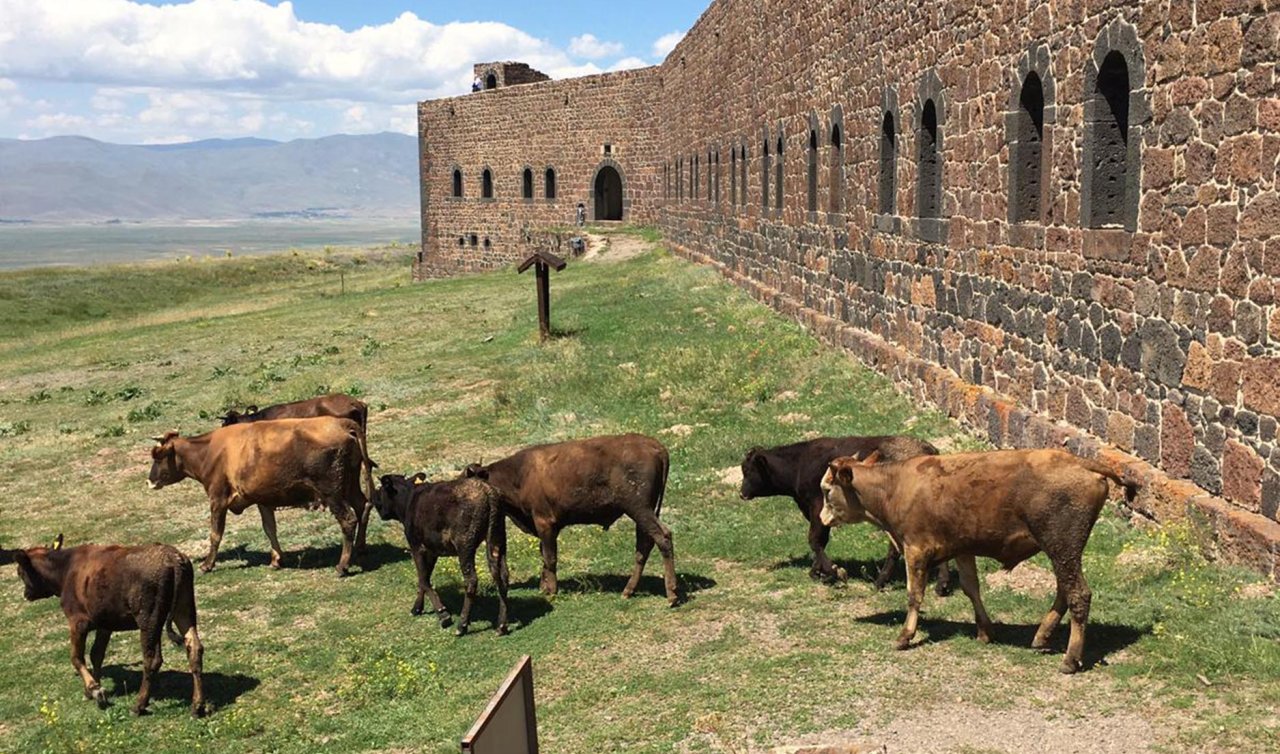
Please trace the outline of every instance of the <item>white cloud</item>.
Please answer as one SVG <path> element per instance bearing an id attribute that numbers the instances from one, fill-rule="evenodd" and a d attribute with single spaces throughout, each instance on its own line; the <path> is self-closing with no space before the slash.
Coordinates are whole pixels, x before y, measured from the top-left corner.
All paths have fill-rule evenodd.
<path id="1" fill-rule="evenodd" d="M 82 132 L 91 122 L 83 116 L 69 113 L 44 113 L 28 120 L 27 125 L 48 133 L 61 134 L 69 134 Z"/>
<path id="2" fill-rule="evenodd" d="M 619 71 L 647 67 L 652 64 L 638 57 L 626 57 L 617 61 L 608 68 L 609 71 Z"/>
<path id="3" fill-rule="evenodd" d="M 653 55 L 659 59 L 665 59 L 670 53 L 684 37 L 686 33 L 685 31 L 674 31 L 663 35 L 654 42 L 652 48 Z"/>
<path id="4" fill-rule="evenodd" d="M 624 44 L 617 42 L 611 42 L 603 41 L 588 33 L 572 38 L 569 45 L 569 53 L 577 57 L 591 59 L 596 59 L 618 55 L 624 51 Z"/>

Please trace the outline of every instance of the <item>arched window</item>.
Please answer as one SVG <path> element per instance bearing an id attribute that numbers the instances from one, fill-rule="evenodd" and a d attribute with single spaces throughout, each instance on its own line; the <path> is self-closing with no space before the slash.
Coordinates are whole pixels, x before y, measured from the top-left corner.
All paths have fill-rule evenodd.
<path id="1" fill-rule="evenodd" d="M 830 137 L 830 144 L 831 148 L 830 163 L 829 212 L 838 214 L 843 211 L 843 144 L 841 126 L 837 123 L 832 126 Z"/>
<path id="2" fill-rule="evenodd" d="M 745 208 L 748 203 L 747 193 L 748 191 L 748 181 L 747 148 L 743 144 L 740 148 L 739 160 L 740 178 L 740 204 Z"/>
<path id="3" fill-rule="evenodd" d="M 696 201 L 699 197 L 699 187 L 700 183 L 699 179 L 700 157 L 696 155 L 693 158 L 693 170 L 691 178 L 691 190 L 692 198 Z"/>
<path id="4" fill-rule="evenodd" d="M 1041 214 L 1044 111 L 1044 90 L 1040 77 L 1034 70 L 1026 75 L 1021 87 L 1018 106 L 1014 114 L 1013 139 L 1010 152 L 1011 167 L 1010 198 L 1011 221 L 1016 222 L 1040 221 Z"/>
<path id="5" fill-rule="evenodd" d="M 1089 140 L 1092 147 L 1092 158 L 1086 168 L 1090 173 L 1089 195 L 1090 211 L 1086 225 L 1095 228 L 1126 225 L 1127 216 L 1126 207 L 1129 160 L 1129 107 L 1130 93 L 1128 64 L 1122 52 L 1112 50 L 1105 58 L 1098 72 L 1093 91 L 1092 116 L 1087 123 Z"/>
<path id="6" fill-rule="evenodd" d="M 678 158 L 676 164 L 675 184 L 676 188 L 676 197 L 678 201 L 683 200 L 683 158 Z"/>
<path id="7" fill-rule="evenodd" d="M 482 173 L 481 186 L 481 198 L 490 199 L 494 198 L 494 187 L 491 169 L 485 168 Z"/>
<path id="8" fill-rule="evenodd" d="M 809 212 L 816 212 L 818 207 L 818 165 L 817 161 L 818 143 L 817 131 L 811 129 L 809 133 L 808 170 L 808 201 L 807 206 Z"/>
<path id="9" fill-rule="evenodd" d="M 783 209 L 784 185 L 784 143 L 783 139 L 780 135 L 776 144 L 775 185 L 774 195 L 775 207 L 779 212 Z"/>
<path id="10" fill-rule="evenodd" d="M 770 199 L 769 194 L 771 179 L 771 155 L 769 142 L 767 134 L 762 144 L 761 201 L 762 209 L 767 210 L 770 208 Z"/>
<path id="11" fill-rule="evenodd" d="M 532 200 L 534 195 L 533 180 L 533 174 L 531 169 L 525 168 L 522 174 L 522 198 L 528 200 Z"/>
<path id="12" fill-rule="evenodd" d="M 720 156 L 719 150 L 714 151 L 714 171 L 713 175 L 714 181 L 714 201 L 718 207 L 721 201 L 721 179 Z"/>
<path id="13" fill-rule="evenodd" d="M 544 192 L 546 200 L 555 200 L 557 197 L 557 179 L 555 169 L 551 167 L 547 167 L 544 176 Z"/>
<path id="14" fill-rule="evenodd" d="M 452 175 L 452 196 L 456 198 L 460 198 L 464 196 L 463 181 L 463 174 L 460 168 L 454 168 Z"/>
<path id="15" fill-rule="evenodd" d="M 670 167 L 669 163 L 664 163 L 663 169 L 664 177 L 663 196 L 664 200 L 669 199 L 670 181 Z"/>
<path id="16" fill-rule="evenodd" d="M 893 215 L 896 211 L 896 172 L 897 150 L 895 121 L 893 113 L 885 112 L 883 118 L 880 139 L 879 180 L 878 206 L 880 215 Z"/>
<path id="17" fill-rule="evenodd" d="M 493 73 L 489 73 L 485 80 L 485 89 L 488 90 L 496 89 L 498 85 L 497 82 L 497 76 Z"/>
<path id="18" fill-rule="evenodd" d="M 942 168 L 939 144 L 940 133 L 936 106 L 933 99 L 927 99 L 922 108 L 918 138 L 918 196 L 917 217 L 925 219 L 935 219 L 941 217 L 941 188 Z"/>
<path id="19" fill-rule="evenodd" d="M 713 195 L 713 185 L 715 173 L 713 162 L 713 154 L 709 149 L 706 155 L 707 159 L 706 182 L 706 199 L 711 202 Z"/>

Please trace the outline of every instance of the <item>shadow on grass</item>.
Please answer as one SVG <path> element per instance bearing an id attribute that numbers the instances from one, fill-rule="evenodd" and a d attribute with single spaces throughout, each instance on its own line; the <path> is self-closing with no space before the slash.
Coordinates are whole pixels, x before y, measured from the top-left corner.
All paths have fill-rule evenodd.
<path id="1" fill-rule="evenodd" d="M 851 581 L 862 581 L 873 585 L 883 564 L 883 560 L 865 559 L 860 560 L 848 559 L 833 559 L 832 562 L 845 570 Z M 777 562 L 767 568 L 770 572 L 791 568 L 809 570 L 812 565 L 812 556 L 795 556 L 787 560 Z M 894 586 L 905 587 L 905 568 L 900 557 L 885 584 L 886 589 Z M 942 597 L 949 596 L 958 586 L 958 573 L 952 568 L 950 586 L 944 593 L 938 593 L 935 587 L 934 593 Z M 833 585 L 841 583 L 827 577 L 821 577 L 821 581 Z M 930 570 L 930 583 L 935 583 L 937 568 Z"/>
<path id="2" fill-rule="evenodd" d="M 1098 664 L 1106 665 L 1106 656 L 1124 649 L 1151 632 L 1151 626 L 1137 627 L 1127 625 L 1090 621 L 1087 628 L 1083 665 L 1086 670 Z M 959 637 L 972 639 L 976 637 L 976 625 L 970 621 L 932 620 L 922 615 L 919 626 L 928 636 L 927 641 L 946 641 Z M 1039 624 L 1005 624 L 997 622 L 991 636 L 991 643 L 1012 646 L 1020 646 L 1029 649 Z M 904 610 L 879 613 L 854 619 L 859 622 L 888 626 L 896 629 L 892 635 L 886 634 L 886 642 L 895 637 L 907 617 Z M 1058 627 L 1045 654 L 1059 654 L 1064 653 L 1070 632 L 1069 618 Z M 920 646 L 921 640 L 918 634 L 911 647 Z"/>
<path id="3" fill-rule="evenodd" d="M 193 689 L 191 675 L 186 671 L 187 659 L 183 648 L 166 645 L 166 664 L 174 663 L 175 669 L 163 669 L 153 677 L 151 698 L 153 703 L 159 700 L 177 700 L 189 705 Z M 202 673 L 206 700 L 211 706 L 211 713 L 235 703 L 239 697 L 260 685 L 260 680 L 252 676 L 206 671 Z M 110 701 L 132 706 L 142 680 L 140 662 L 129 666 L 103 666 L 102 679 L 113 684 L 109 692 Z"/>
<path id="4" fill-rule="evenodd" d="M 284 550 L 282 558 L 282 569 L 305 569 L 336 568 L 342 549 L 340 542 L 322 547 L 305 547 L 300 550 Z M 349 575 L 353 576 L 377 570 L 384 565 L 407 560 L 409 555 L 406 549 L 387 543 L 369 543 L 362 554 L 352 556 Z M 265 566 L 270 567 L 270 550 L 249 549 L 246 544 L 239 544 L 234 547 L 219 552 L 217 569 L 226 567 L 225 561 L 240 561 L 244 568 Z"/>
<path id="5" fill-rule="evenodd" d="M 526 627 L 553 610 L 553 605 L 542 596 L 528 597 L 516 596 L 508 592 L 508 618 L 509 628 L 513 633 L 521 628 Z M 489 630 L 496 629 L 498 610 L 498 601 L 496 593 L 482 593 L 476 595 L 470 616 L 471 622 L 470 633 L 477 633 L 477 626 L 489 625 Z M 450 632 L 456 627 L 463 603 L 463 595 L 460 583 L 435 587 L 437 591 L 453 619 Z M 421 618 L 434 622 L 436 618 L 431 612 L 429 602 Z"/>
<path id="6" fill-rule="evenodd" d="M 611 593 L 620 594 L 629 579 L 629 575 L 611 574 L 583 574 L 576 576 L 558 579 L 558 591 L 584 594 Z M 715 586 L 717 581 L 698 574 L 677 572 L 677 590 L 682 602 L 691 599 L 694 594 Z M 665 585 L 661 576 L 647 574 L 642 576 L 635 593 L 636 596 L 648 595 L 666 598 Z M 512 583 L 511 588 L 539 589 L 541 577 L 533 576 L 518 583 Z"/>

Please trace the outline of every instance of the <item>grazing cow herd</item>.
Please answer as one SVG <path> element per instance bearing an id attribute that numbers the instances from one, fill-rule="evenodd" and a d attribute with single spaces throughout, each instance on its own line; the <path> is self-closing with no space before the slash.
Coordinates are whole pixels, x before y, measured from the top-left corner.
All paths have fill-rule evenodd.
<path id="1" fill-rule="evenodd" d="M 659 519 L 670 467 L 668 450 L 656 439 L 632 433 L 532 446 L 488 465 L 469 464 L 455 480 L 432 483 L 424 475 L 384 474 L 375 489 L 367 442 L 368 409 L 360 400 L 338 394 L 224 415 L 222 427 L 189 438 L 172 431 L 154 439 L 149 484 L 154 490 L 191 478 L 203 485 L 210 504 L 210 546 L 200 571 L 213 570 L 228 514 L 257 506 L 271 549 L 271 567 L 282 565 L 274 510 L 291 506 L 330 510 L 342 530 L 342 551 L 336 570 L 341 576 L 364 548 L 369 512 L 401 522 L 417 574 L 417 593 L 411 612 L 420 616 L 427 598 L 442 628 L 453 620 L 430 581 L 439 556 L 457 556 L 464 581 L 464 598 L 455 633 L 466 634 L 478 585 L 474 559 L 481 546 L 498 593 L 497 634 L 508 633 L 506 519 L 539 540 L 542 559 L 541 590 L 556 595 L 557 539 L 562 528 L 586 523 L 608 528 L 624 515 L 635 523 L 635 561 L 622 596 L 634 594 L 655 544 L 663 558 L 665 596 L 672 607 L 680 603 L 671 530 Z M 1080 566 L 1084 548 L 1113 480 L 1132 498 L 1135 486 L 1099 464 L 1057 450 L 1011 451 L 942 455 L 929 443 L 903 436 L 825 438 L 747 452 L 742 464 L 741 498 L 791 496 L 807 521 L 813 578 L 844 581 L 848 576 L 825 552 L 833 525 L 868 522 L 889 534 L 890 552 L 874 584 L 882 589 L 901 553 L 907 569 L 908 614 L 895 646 L 906 649 L 914 637 L 928 573 L 936 567 L 938 595 L 949 591 L 949 562 L 955 561 L 961 589 L 973 604 L 979 641 L 990 641 L 993 624 L 980 599 L 975 556 L 990 557 L 1009 568 L 1043 550 L 1057 577 L 1057 594 L 1031 645 L 1043 649 L 1068 609 L 1072 630 L 1061 671 L 1080 670 L 1091 595 Z M 193 679 L 192 715 L 205 714 L 202 674 L 203 647 L 197 629 L 193 568 L 188 558 L 169 545 L 63 547 L 61 534 L 52 546 L 0 552 L 0 561 L 16 561 L 28 600 L 59 596 L 70 630 L 72 664 L 83 681 L 85 697 L 107 705 L 99 682 L 103 657 L 112 632 L 139 630 L 144 656 L 142 682 L 133 711 L 146 712 L 152 676 L 161 666 L 162 634 L 186 649 Z M 83 656 L 88 632 L 95 632 L 88 669 Z"/>

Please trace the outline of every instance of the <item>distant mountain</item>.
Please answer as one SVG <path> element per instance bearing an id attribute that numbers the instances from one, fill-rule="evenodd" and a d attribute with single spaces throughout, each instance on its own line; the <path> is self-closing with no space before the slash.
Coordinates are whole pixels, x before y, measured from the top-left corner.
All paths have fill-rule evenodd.
<path id="1" fill-rule="evenodd" d="M 170 145 L 119 145 L 73 136 L 30 141 L 0 139 L 0 222 L 140 222 L 269 218 L 414 218 L 418 211 L 418 155 L 415 137 L 383 132 L 375 135 L 342 135 L 282 142 L 253 138 L 224 140 L 217 139 Z"/>

